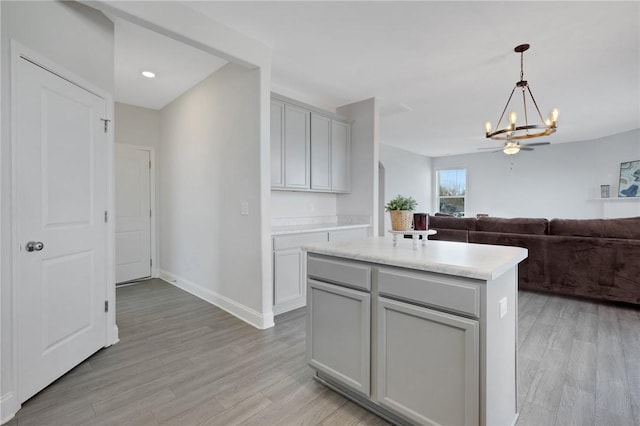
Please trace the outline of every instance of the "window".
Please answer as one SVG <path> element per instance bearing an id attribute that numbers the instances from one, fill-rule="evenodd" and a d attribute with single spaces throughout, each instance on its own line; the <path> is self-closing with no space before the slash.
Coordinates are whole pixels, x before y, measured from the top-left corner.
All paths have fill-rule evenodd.
<path id="1" fill-rule="evenodd" d="M 439 212 L 459 217 L 464 216 L 465 208 L 466 186 L 466 169 L 458 169 L 456 170 L 439 170 L 437 173 L 437 202 L 439 206 Z"/>

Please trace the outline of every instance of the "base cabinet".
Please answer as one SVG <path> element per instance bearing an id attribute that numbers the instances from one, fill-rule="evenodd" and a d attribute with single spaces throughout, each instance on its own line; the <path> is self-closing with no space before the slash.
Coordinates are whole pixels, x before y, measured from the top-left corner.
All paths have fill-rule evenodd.
<path id="1" fill-rule="evenodd" d="M 352 389 L 366 396 L 370 396 L 370 295 L 365 292 L 313 280 L 308 281 L 308 311 L 307 350 L 308 361 L 311 366 Z"/>
<path id="2" fill-rule="evenodd" d="M 377 402 L 382 406 L 418 424 L 435 425 L 477 425 L 479 421 L 479 354 L 478 341 L 479 326 L 477 321 L 402 302 L 380 297 L 377 304 L 377 383 L 376 388 Z"/>

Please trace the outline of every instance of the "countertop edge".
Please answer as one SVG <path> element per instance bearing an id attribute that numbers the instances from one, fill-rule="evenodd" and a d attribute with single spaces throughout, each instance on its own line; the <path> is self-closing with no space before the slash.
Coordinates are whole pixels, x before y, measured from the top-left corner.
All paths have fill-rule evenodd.
<path id="1" fill-rule="evenodd" d="M 296 234 L 300 234 L 331 231 L 338 230 L 358 229 L 371 227 L 371 224 L 355 224 L 347 225 L 328 224 L 324 225 L 316 225 L 318 226 L 306 229 L 302 228 L 298 229 L 283 229 L 271 230 L 271 236 L 291 235 Z M 299 225 L 293 225 L 296 226 L 301 226 Z"/>
<path id="2" fill-rule="evenodd" d="M 507 247 L 511 249 L 516 249 L 517 254 L 507 261 L 491 269 L 486 269 L 441 263 L 430 263 L 422 261 L 417 261 L 412 258 L 404 259 L 400 257 L 391 258 L 363 253 L 355 250 L 350 251 L 327 247 L 327 243 L 306 244 L 302 248 L 305 252 L 314 254 L 337 257 L 353 260 L 421 271 L 430 272 L 481 280 L 484 281 L 491 281 L 496 279 L 528 257 L 528 250 L 524 248 L 509 246 L 496 246 L 499 247 Z"/>

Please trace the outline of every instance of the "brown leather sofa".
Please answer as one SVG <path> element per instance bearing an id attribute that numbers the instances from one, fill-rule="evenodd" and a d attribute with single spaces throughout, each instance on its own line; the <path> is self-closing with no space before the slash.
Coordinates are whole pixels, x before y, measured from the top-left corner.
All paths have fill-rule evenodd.
<path id="1" fill-rule="evenodd" d="M 617 219 L 568 219 L 506 218 L 484 217 L 476 218 L 459 218 L 443 216 L 429 216 L 429 228 L 437 230 L 437 234 L 428 238 L 451 241 L 524 247 L 529 251 L 529 257 L 519 264 L 519 289 L 530 290 L 640 304 L 640 217 Z"/>

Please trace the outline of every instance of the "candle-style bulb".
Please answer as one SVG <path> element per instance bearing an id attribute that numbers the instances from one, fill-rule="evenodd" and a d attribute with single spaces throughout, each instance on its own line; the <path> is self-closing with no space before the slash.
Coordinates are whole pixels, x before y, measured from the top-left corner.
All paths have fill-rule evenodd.
<path id="1" fill-rule="evenodd" d="M 488 120 L 486 123 L 485 121 L 485 127 L 486 133 L 490 133 L 491 131 L 491 124 Z"/>
<path id="2" fill-rule="evenodd" d="M 515 126 L 515 124 L 517 120 L 517 116 L 516 112 L 511 112 L 509 115 L 509 120 L 512 126 Z"/>
<path id="3" fill-rule="evenodd" d="M 554 108 L 551 112 L 551 121 L 553 122 L 557 122 L 559 114 L 559 110 L 556 108 Z"/>

